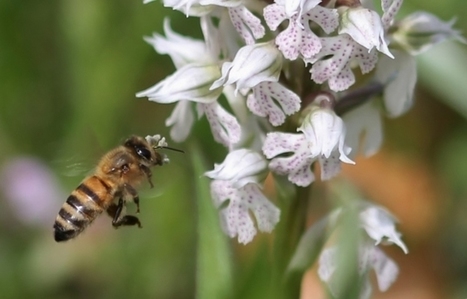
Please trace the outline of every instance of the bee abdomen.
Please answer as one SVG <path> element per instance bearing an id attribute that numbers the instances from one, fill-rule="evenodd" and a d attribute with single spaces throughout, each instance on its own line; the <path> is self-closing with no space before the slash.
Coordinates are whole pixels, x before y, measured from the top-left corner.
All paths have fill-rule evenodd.
<path id="1" fill-rule="evenodd" d="M 92 176 L 77 187 L 67 199 L 67 200 L 60 210 L 58 215 L 54 224 L 54 237 L 57 242 L 65 241 L 74 238 L 79 234 L 100 214 L 106 209 L 112 198 L 109 186 L 103 181 L 96 176 Z"/>

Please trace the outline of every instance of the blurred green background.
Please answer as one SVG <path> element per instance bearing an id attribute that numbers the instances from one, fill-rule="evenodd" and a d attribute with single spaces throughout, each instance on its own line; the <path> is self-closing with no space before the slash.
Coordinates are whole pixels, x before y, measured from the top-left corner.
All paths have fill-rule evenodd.
<path id="1" fill-rule="evenodd" d="M 145 135 L 158 133 L 168 136 L 164 123 L 172 109 L 172 105 L 161 105 L 135 98 L 135 93 L 151 86 L 172 72 L 174 68 L 168 57 L 159 55 L 143 41 L 142 36 L 162 31 L 163 17 L 170 16 L 175 31 L 192 36 L 201 36 L 197 20 L 163 7 L 159 1 L 145 5 L 140 1 L 116 0 L 89 0 L 11 1 L 0 1 L 0 172 L 1 176 L 0 221 L 0 298 L 158 298 L 194 298 L 196 293 L 201 298 L 199 279 L 200 250 L 207 252 L 215 248 L 197 249 L 207 231 L 199 231 L 203 226 L 197 211 L 197 186 L 202 172 L 211 168 L 214 161 L 221 162 L 223 152 L 210 141 L 201 144 L 200 161 L 208 157 L 201 155 L 209 149 L 209 163 L 194 170 L 192 156 L 169 152 L 172 163 L 154 171 L 155 189 L 143 188 L 140 218 L 145 228 L 112 229 L 109 218 L 102 217 L 78 239 L 64 244 L 55 243 L 52 236 L 52 223 L 61 205 L 102 154 L 131 134 Z M 438 262 L 440 276 L 435 276 L 439 292 L 423 298 L 459 298 L 467 296 L 467 169 L 467 99 L 467 51 L 464 45 L 447 43 L 419 57 L 420 80 L 415 108 L 400 119 L 387 121 L 384 152 L 422 163 L 440 193 L 432 206 L 421 205 L 422 209 L 435 209 L 436 223 L 428 222 L 430 229 L 420 236 L 406 221 L 401 224 L 412 253 L 397 262 L 416 268 L 420 255 Z M 267 258 L 256 258 L 265 252 L 266 239 L 259 238 L 252 245 L 236 247 L 231 257 L 239 262 L 234 268 L 237 283 L 233 298 L 262 298 L 267 287 Z M 435 13 L 445 21 L 458 15 L 457 28 L 467 33 L 467 21 L 462 13 L 467 7 L 463 0 L 433 1 L 411 0 L 404 3 L 403 14 L 421 9 Z M 195 126 L 195 135 L 212 141 L 204 119 Z M 175 144 L 169 140 L 171 146 L 187 149 L 189 144 Z M 400 198 L 395 198 L 403 211 L 406 203 Z M 396 289 L 404 289 L 406 282 L 396 282 Z M 418 215 L 415 209 L 410 216 L 416 219 Z M 394 295 L 390 298 L 416 298 Z M 379 183 L 386 184 L 384 176 Z"/>

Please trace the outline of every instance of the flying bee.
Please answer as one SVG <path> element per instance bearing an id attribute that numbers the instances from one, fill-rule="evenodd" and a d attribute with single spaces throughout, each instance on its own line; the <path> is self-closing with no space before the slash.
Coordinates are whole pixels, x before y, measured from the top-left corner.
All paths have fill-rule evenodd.
<path id="1" fill-rule="evenodd" d="M 121 145 L 107 152 L 100 160 L 93 174 L 85 178 L 66 200 L 59 212 L 54 223 L 54 237 L 57 242 L 66 241 L 77 236 L 105 210 L 112 219 L 112 223 L 114 227 L 137 225 L 141 228 L 141 221 L 135 216 L 123 214 L 126 202 L 135 202 L 138 214 L 140 210 L 138 193 L 135 188 L 146 178 L 152 189 L 153 185 L 151 179 L 152 173 L 150 168 L 157 165 L 161 166 L 169 161 L 167 157 L 156 150 L 164 148 L 182 152 L 183 151 L 168 147 L 165 139 L 157 135 L 147 137 L 131 136 Z"/>

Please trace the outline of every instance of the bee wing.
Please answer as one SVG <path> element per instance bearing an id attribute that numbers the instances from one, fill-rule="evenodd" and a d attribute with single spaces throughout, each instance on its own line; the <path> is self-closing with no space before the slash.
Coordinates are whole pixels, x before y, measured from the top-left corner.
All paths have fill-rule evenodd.
<path id="1" fill-rule="evenodd" d="M 54 160 L 53 163 L 56 169 L 58 174 L 64 177 L 70 177 L 68 178 L 77 177 L 84 177 L 90 175 L 93 171 L 95 163 L 91 163 L 89 159 L 79 158 L 77 156 L 67 157 L 68 158 L 58 159 Z"/>
<path id="2" fill-rule="evenodd" d="M 102 154 L 106 152 L 101 140 L 93 132 L 92 128 L 90 128 L 90 135 L 86 137 L 86 140 L 80 139 L 70 139 L 66 144 L 59 147 L 56 156 L 57 158 L 52 162 L 60 175 L 64 177 L 84 177 L 92 174 Z M 90 144 L 93 146 L 88 146 Z"/>
<path id="3" fill-rule="evenodd" d="M 154 188 L 150 189 L 146 188 L 142 188 L 142 190 L 138 192 L 140 196 L 140 198 L 148 199 L 152 199 L 161 197 L 164 193 L 164 191 L 159 188 Z M 155 190 L 156 189 L 158 190 Z"/>

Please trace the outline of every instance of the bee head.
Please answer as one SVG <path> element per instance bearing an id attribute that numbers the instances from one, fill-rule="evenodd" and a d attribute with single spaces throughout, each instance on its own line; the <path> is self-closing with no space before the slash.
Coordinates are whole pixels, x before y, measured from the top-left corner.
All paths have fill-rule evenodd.
<path id="1" fill-rule="evenodd" d="M 130 148 L 136 153 L 143 163 L 148 165 L 146 166 L 161 165 L 168 163 L 169 161 L 168 157 L 164 154 L 159 153 L 157 149 L 167 149 L 179 152 L 184 153 L 184 151 L 170 147 L 168 145 L 164 138 L 159 135 L 149 136 L 149 135 L 144 138 L 137 136 L 132 136 L 125 141 L 124 146 Z"/>
<path id="2" fill-rule="evenodd" d="M 153 146 L 147 142 L 144 138 L 137 136 L 132 136 L 125 141 L 124 146 L 133 150 L 136 155 L 138 156 L 143 164 L 147 164 L 147 166 L 151 166 L 155 164 L 160 164 L 159 160 L 161 159 L 160 154 L 156 152 Z"/>

